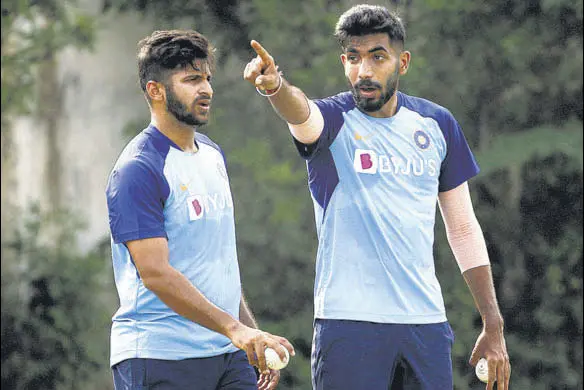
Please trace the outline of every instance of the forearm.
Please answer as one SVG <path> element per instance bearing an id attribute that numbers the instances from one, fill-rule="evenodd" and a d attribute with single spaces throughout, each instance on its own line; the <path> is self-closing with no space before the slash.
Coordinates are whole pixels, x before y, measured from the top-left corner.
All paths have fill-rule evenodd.
<path id="1" fill-rule="evenodd" d="M 170 308 L 177 313 L 186 318 L 207 328 L 222 334 L 230 338 L 230 335 L 241 323 L 211 302 L 181 273 L 172 267 L 168 266 L 160 269 L 160 272 L 145 279 L 144 283 L 147 288 L 153 292 Z"/>
<path id="2" fill-rule="evenodd" d="M 479 224 L 473 214 L 467 220 L 468 222 L 447 230 L 448 240 L 464 278 L 473 296 L 476 306 L 480 313 L 485 325 L 497 324 L 502 321 L 497 302 L 486 244 Z"/>
<path id="3" fill-rule="evenodd" d="M 491 389 L 493 380 L 498 380 L 497 389 L 503 382 L 507 385 L 500 388 L 508 388 L 510 368 L 503 331 L 505 326 L 498 306 L 487 249 L 481 228 L 474 213 L 467 182 L 453 189 L 440 193 L 438 198 L 440 209 L 444 219 L 449 243 L 452 249 L 464 278 L 470 290 L 477 308 L 482 318 L 483 328 L 474 347 L 469 361 L 471 365 L 475 366 L 481 357 L 486 357 L 489 363 L 490 382 L 487 388 Z"/>
<path id="4" fill-rule="evenodd" d="M 281 80 L 282 85 L 276 94 L 268 98 L 273 107 L 280 117 L 290 124 L 300 124 L 305 122 L 308 118 L 310 111 L 308 104 L 308 99 L 302 90 L 290 84 L 282 77 Z"/>
<path id="5" fill-rule="evenodd" d="M 464 272 L 463 276 L 470 290 L 477 308 L 482 318 L 483 324 L 485 328 L 499 331 L 503 331 L 503 319 L 498 306 L 494 285 L 491 272 L 491 266 L 481 266 L 470 269 Z"/>
<path id="6" fill-rule="evenodd" d="M 248 305 L 242 290 L 240 306 L 240 311 L 239 318 L 240 322 L 249 327 L 258 329 L 258 325 Z"/>

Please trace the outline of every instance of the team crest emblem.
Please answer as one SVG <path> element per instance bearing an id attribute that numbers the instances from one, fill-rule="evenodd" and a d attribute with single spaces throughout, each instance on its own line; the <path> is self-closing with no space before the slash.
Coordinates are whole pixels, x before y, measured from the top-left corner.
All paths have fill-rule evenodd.
<path id="1" fill-rule="evenodd" d="M 424 150 L 428 149 L 430 145 L 430 139 L 428 135 L 423 131 L 422 130 L 419 130 L 415 131 L 413 136 L 415 144 L 421 149 Z"/>
<path id="2" fill-rule="evenodd" d="M 221 177 L 222 177 L 226 180 L 228 180 L 227 174 L 226 170 L 224 166 L 221 162 L 218 162 L 217 165 L 217 169 Z"/>

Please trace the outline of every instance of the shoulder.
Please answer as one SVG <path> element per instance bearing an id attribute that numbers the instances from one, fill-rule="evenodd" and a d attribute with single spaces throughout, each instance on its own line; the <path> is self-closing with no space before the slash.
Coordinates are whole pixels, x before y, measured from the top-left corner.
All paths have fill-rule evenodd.
<path id="1" fill-rule="evenodd" d="M 418 97 L 407 95 L 401 92 L 398 92 L 398 101 L 400 106 L 415 112 L 421 116 L 427 118 L 433 118 L 440 126 L 444 130 L 448 129 L 456 123 L 456 120 L 451 112 L 444 107 L 436 103 L 426 99 Z"/>
<path id="2" fill-rule="evenodd" d="M 200 147 L 204 145 L 210 148 L 219 154 L 223 160 L 224 163 L 227 164 L 224 152 L 223 151 L 220 146 L 213 141 L 206 135 L 202 133 L 196 132 L 195 137 L 196 141 L 199 143 Z"/>
<path id="3" fill-rule="evenodd" d="M 130 141 L 126 146 L 120 155 L 112 171 L 111 176 L 117 176 L 118 180 L 124 178 L 135 178 L 153 175 L 163 175 L 164 164 L 169 148 L 161 143 L 160 143 L 145 130 L 144 130 Z"/>
<path id="4" fill-rule="evenodd" d="M 333 109 L 337 111 L 346 112 L 351 110 L 355 107 L 355 103 L 351 92 L 346 91 L 335 95 L 319 99 L 315 99 L 313 100 L 321 110 L 329 110 Z"/>
<path id="5" fill-rule="evenodd" d="M 197 142 L 208 146 L 216 150 L 222 154 L 223 154 L 223 152 L 220 146 L 209 138 L 208 136 L 202 133 L 196 131 L 195 138 Z"/>

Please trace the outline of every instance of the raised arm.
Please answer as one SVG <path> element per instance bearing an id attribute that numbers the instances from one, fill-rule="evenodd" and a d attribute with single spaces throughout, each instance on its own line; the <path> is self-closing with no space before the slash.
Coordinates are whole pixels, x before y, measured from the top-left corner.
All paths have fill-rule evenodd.
<path id="1" fill-rule="evenodd" d="M 503 330 L 503 319 L 499 310 L 486 246 L 481 228 L 475 216 L 467 183 L 466 182 L 453 189 L 439 194 L 439 204 L 446 228 L 448 240 L 457 261 L 460 269 L 474 299 L 475 304 L 482 318 L 483 328 L 476 342 L 470 358 L 470 364 L 475 366 L 480 358 L 484 357 L 488 360 L 489 372 L 489 378 L 487 389 L 492 390 L 495 379 L 498 383 L 497 389 L 508 389 L 511 371 Z"/>
<path id="2" fill-rule="evenodd" d="M 323 129 L 323 120 L 321 112 L 316 105 L 307 98 L 303 91 L 287 82 L 275 63 L 274 59 L 259 42 L 252 40 L 251 45 L 257 55 L 246 65 L 243 78 L 256 87 L 261 95 L 266 96 L 279 116 L 289 124 L 291 132 L 298 141 L 309 145 L 317 141 Z"/>

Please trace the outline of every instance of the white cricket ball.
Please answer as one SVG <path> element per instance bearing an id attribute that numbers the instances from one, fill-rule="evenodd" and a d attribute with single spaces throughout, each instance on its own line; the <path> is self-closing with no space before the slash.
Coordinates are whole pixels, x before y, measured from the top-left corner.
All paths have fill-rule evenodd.
<path id="1" fill-rule="evenodd" d="M 268 368 L 275 370 L 280 370 L 286 367 L 289 361 L 289 353 L 286 348 L 282 347 L 284 351 L 286 356 L 284 360 L 281 360 L 279 355 L 274 349 L 270 348 L 266 348 L 265 355 L 266 361 Z"/>
<path id="2" fill-rule="evenodd" d="M 488 382 L 488 362 L 485 358 L 481 358 L 478 362 L 475 368 L 475 372 L 478 379 L 483 382 L 486 383 Z"/>

